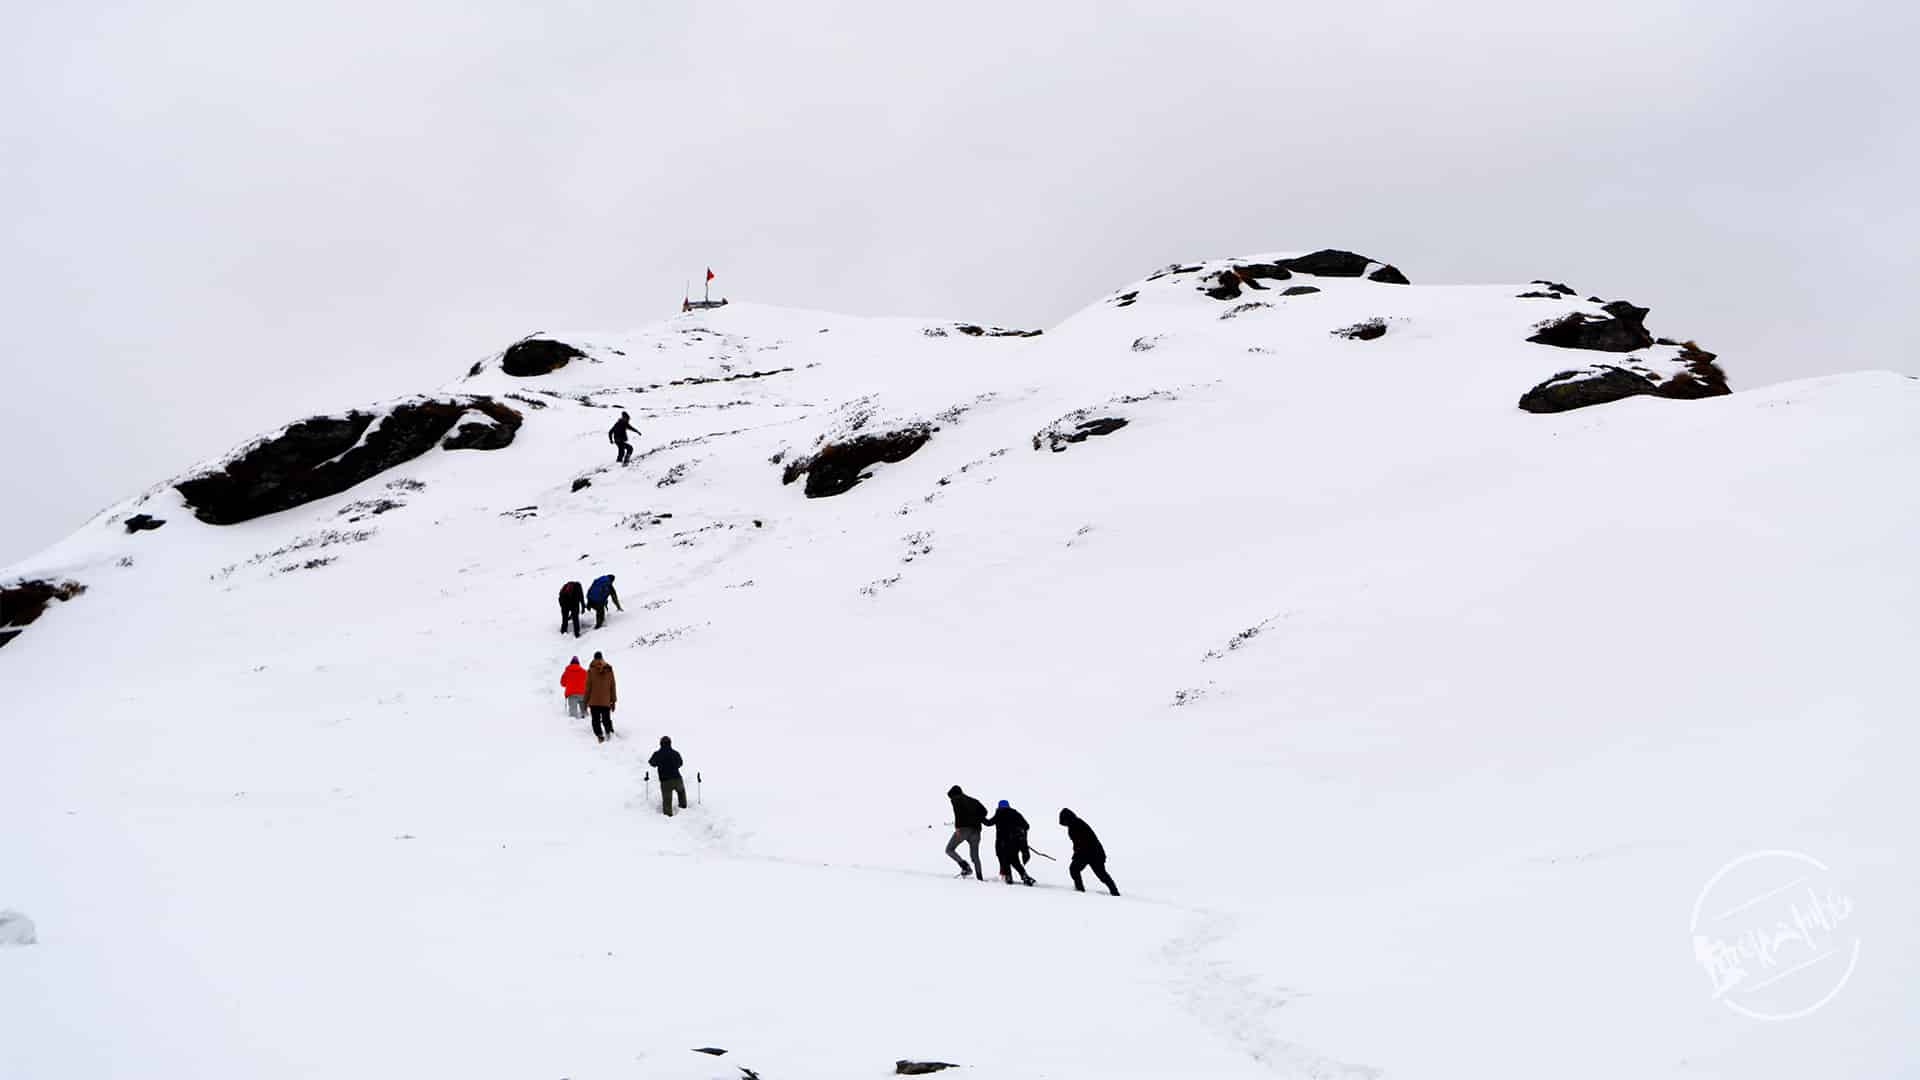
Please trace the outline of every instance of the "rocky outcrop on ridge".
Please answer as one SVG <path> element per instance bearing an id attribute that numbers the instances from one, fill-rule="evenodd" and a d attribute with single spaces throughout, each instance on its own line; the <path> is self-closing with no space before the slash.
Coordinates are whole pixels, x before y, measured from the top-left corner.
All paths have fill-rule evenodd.
<path id="1" fill-rule="evenodd" d="M 353 410 L 343 415 L 308 417 L 246 447 L 211 469 L 174 484 L 200 521 L 218 525 L 236 524 L 339 493 L 438 446 L 447 450 L 498 450 L 511 444 L 522 421 L 521 413 L 487 396 L 457 396 L 408 400 L 377 410 Z"/>
<path id="2" fill-rule="evenodd" d="M 1731 392 L 1724 372 L 1717 364 L 1715 354 L 1706 352 L 1691 342 L 1681 343 L 1661 341 L 1656 348 L 1672 352 L 1660 352 L 1615 364 L 1597 364 L 1558 373 L 1526 392 L 1517 403 L 1522 410 L 1535 413 L 1553 413 L 1613 402 L 1632 396 L 1652 396 L 1686 400 L 1725 395 Z"/>
<path id="3" fill-rule="evenodd" d="M 513 344 L 501 356 L 502 371 L 509 376 L 524 378 L 545 375 L 560 369 L 573 360 L 586 358 L 586 354 L 579 349 L 564 342 L 536 337 L 529 337 Z"/>
<path id="4" fill-rule="evenodd" d="M 867 470 L 875 464 L 900 462 L 915 453 L 929 441 L 934 430 L 931 425 L 922 423 L 887 431 L 851 435 L 822 442 L 812 454 L 786 462 L 782 475 L 782 484 L 790 484 L 805 475 L 804 493 L 809 499 L 841 495 L 872 475 Z"/>
<path id="5" fill-rule="evenodd" d="M 85 592 L 87 587 L 75 581 L 23 580 L 0 587 L 0 646 L 4 646 L 22 633 L 26 627 L 41 617 L 53 601 L 65 602 Z"/>

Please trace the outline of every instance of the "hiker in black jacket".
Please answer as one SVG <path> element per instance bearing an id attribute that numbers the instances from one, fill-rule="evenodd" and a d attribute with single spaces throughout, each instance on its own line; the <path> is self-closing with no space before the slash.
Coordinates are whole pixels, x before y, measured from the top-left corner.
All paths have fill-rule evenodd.
<path id="1" fill-rule="evenodd" d="M 987 819 L 985 825 L 996 827 L 995 850 L 1000 866 L 999 873 L 1004 883 L 1011 884 L 1013 875 L 1016 871 L 1027 886 L 1036 884 L 1023 865 L 1031 855 L 1028 846 L 1029 822 L 1016 810 L 1011 808 L 1007 800 L 1000 800 L 993 816 Z"/>
<path id="2" fill-rule="evenodd" d="M 627 438 L 634 432 L 629 414 L 623 411 L 619 419 L 609 431 L 609 441 L 617 446 L 616 462 L 623 465 L 630 463 L 633 449 Z"/>
<path id="3" fill-rule="evenodd" d="M 648 759 L 648 763 L 657 770 L 662 788 L 663 812 L 668 817 L 674 816 L 674 797 L 677 792 L 679 808 L 686 809 L 688 805 L 685 793 L 684 781 L 680 771 L 684 764 L 682 756 L 673 748 L 669 737 L 661 736 L 658 748 Z"/>
<path id="4" fill-rule="evenodd" d="M 1097 836 L 1089 826 L 1069 809 L 1062 808 L 1058 820 L 1060 825 L 1066 827 L 1073 847 L 1072 859 L 1069 869 L 1076 891 L 1086 891 L 1081 876 L 1084 869 L 1091 868 L 1096 877 L 1117 897 L 1120 893 L 1105 867 L 1106 853 Z"/>
<path id="5" fill-rule="evenodd" d="M 558 598 L 562 617 L 560 631 L 565 634 L 570 624 L 576 639 L 581 635 L 579 617 L 585 601 L 583 588 L 578 581 L 567 581 L 559 591 Z"/>
<path id="6" fill-rule="evenodd" d="M 979 851 L 982 827 L 989 815 L 981 802 L 965 794 L 957 784 L 947 792 L 952 807 L 954 832 L 945 850 L 947 855 L 960 866 L 960 877 L 972 877 L 984 881 Z M 955 852 L 963 840 L 969 845 L 972 867 Z"/>

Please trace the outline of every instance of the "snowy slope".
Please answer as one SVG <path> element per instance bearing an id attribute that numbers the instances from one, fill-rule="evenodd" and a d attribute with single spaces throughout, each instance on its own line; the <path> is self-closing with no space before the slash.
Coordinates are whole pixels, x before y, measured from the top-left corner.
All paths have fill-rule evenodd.
<path id="1" fill-rule="evenodd" d="M 735 1077 L 744 1065 L 770 1080 L 888 1075 L 896 1058 L 950 1060 L 983 1077 L 1527 1077 L 1896 1075 L 1906 1068 L 1920 952 L 1904 914 L 1920 897 L 1910 846 L 1920 539 L 1920 381 L 1868 372 L 1694 402 L 1644 398 L 1544 417 L 1514 407 L 1527 388 L 1596 357 L 1525 342 L 1539 320 L 1595 304 L 1515 297 L 1524 286 L 1411 286 L 1307 275 L 1226 301 L 1204 294 L 1217 263 L 1127 286 L 1038 337 L 972 335 L 952 321 L 857 318 L 738 304 L 622 333 L 543 333 L 586 354 L 547 376 L 515 378 L 494 357 L 444 389 L 520 407 L 526 422 L 505 450 L 430 452 L 340 495 L 232 526 L 201 525 L 168 483 L 107 511 L 67 541 L 0 576 L 85 583 L 0 652 L 0 904 L 33 918 L 39 944 L 0 949 L 0 1075 L 28 1077 Z M 1863 958 L 1841 994 L 1809 1018 L 1765 1025 L 1716 1003 L 1688 936 L 1695 897 L 1727 860 L 1772 847 L 1809 852 L 1844 877 Z M 1025 811 L 1040 850 L 1066 857 L 1061 805 L 1095 825 L 1125 896 L 1072 893 L 1062 863 L 1036 862 L 1043 889 L 955 881 L 942 855 L 950 783 Z M 918 426 L 932 438 L 840 496 L 810 499 L 781 473 L 828 442 Z M 601 747 L 563 713 L 556 683 L 567 657 L 602 649 L 621 674 L 620 741 Z M 702 806 L 668 821 L 643 797 L 644 758 L 667 733 L 702 777 Z M 578 642 L 556 634 L 558 585 L 617 572 L 627 610 Z M 604 432 L 623 408 L 641 430 L 633 465 L 615 469 Z M 1378 317 L 1388 332 L 1365 342 L 1330 333 Z M 1127 424 L 1071 443 L 1089 419 Z M 129 535 L 136 511 L 169 524 Z"/>

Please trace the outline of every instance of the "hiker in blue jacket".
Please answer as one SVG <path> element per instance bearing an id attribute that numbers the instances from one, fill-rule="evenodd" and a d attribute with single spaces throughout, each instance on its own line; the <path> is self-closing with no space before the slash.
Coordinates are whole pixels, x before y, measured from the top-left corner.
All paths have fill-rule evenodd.
<path id="1" fill-rule="evenodd" d="M 610 600 L 617 610 L 624 611 L 614 586 L 614 575 L 606 574 L 595 579 L 587 590 L 587 604 L 593 611 L 596 618 L 596 629 L 605 626 L 606 606 Z"/>

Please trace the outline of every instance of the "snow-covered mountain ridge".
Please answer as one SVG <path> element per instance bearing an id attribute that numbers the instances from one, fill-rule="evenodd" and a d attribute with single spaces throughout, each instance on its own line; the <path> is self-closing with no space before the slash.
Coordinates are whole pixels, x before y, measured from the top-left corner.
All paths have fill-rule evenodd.
<path id="1" fill-rule="evenodd" d="M 979 1077 L 1689 1075 L 1895 1074 L 1920 950 L 1892 920 L 1871 923 L 1867 957 L 1834 1002 L 1804 1021 L 1762 1026 L 1722 1008 L 1690 950 L 1688 908 L 1719 866 L 1753 849 L 1802 849 L 1849 873 L 1864 921 L 1920 898 L 1906 846 L 1920 518 L 1920 381 L 1871 372 L 1730 394 L 1710 353 L 1645 330 L 1646 311 L 1555 284 L 1432 286 L 1368 257 L 1315 251 L 1170 266 L 1036 335 L 952 320 L 859 318 L 738 303 L 624 332 L 541 332 L 421 396 L 291 424 L 123 502 L 0 580 L 46 612 L 1 649 L 0 905 L 32 916 L 40 942 L 0 951 L 0 1075 L 734 1077 L 884 1076 L 897 1058 L 952 1060 Z M 1038 848 L 1064 858 L 1063 805 L 1099 829 L 1124 897 L 1071 893 L 1062 866 L 1037 861 L 1040 890 L 946 880 L 946 787 L 1025 810 Z M 560 708 L 560 666 L 595 649 L 620 671 L 622 740 L 600 747 Z M 559 584 L 615 572 L 627 609 L 578 641 L 556 634 Z M 644 757 L 662 733 L 686 753 L 703 804 L 669 821 L 646 801 Z M 632 465 L 615 467 L 605 431 L 624 409 L 640 430 Z"/>

